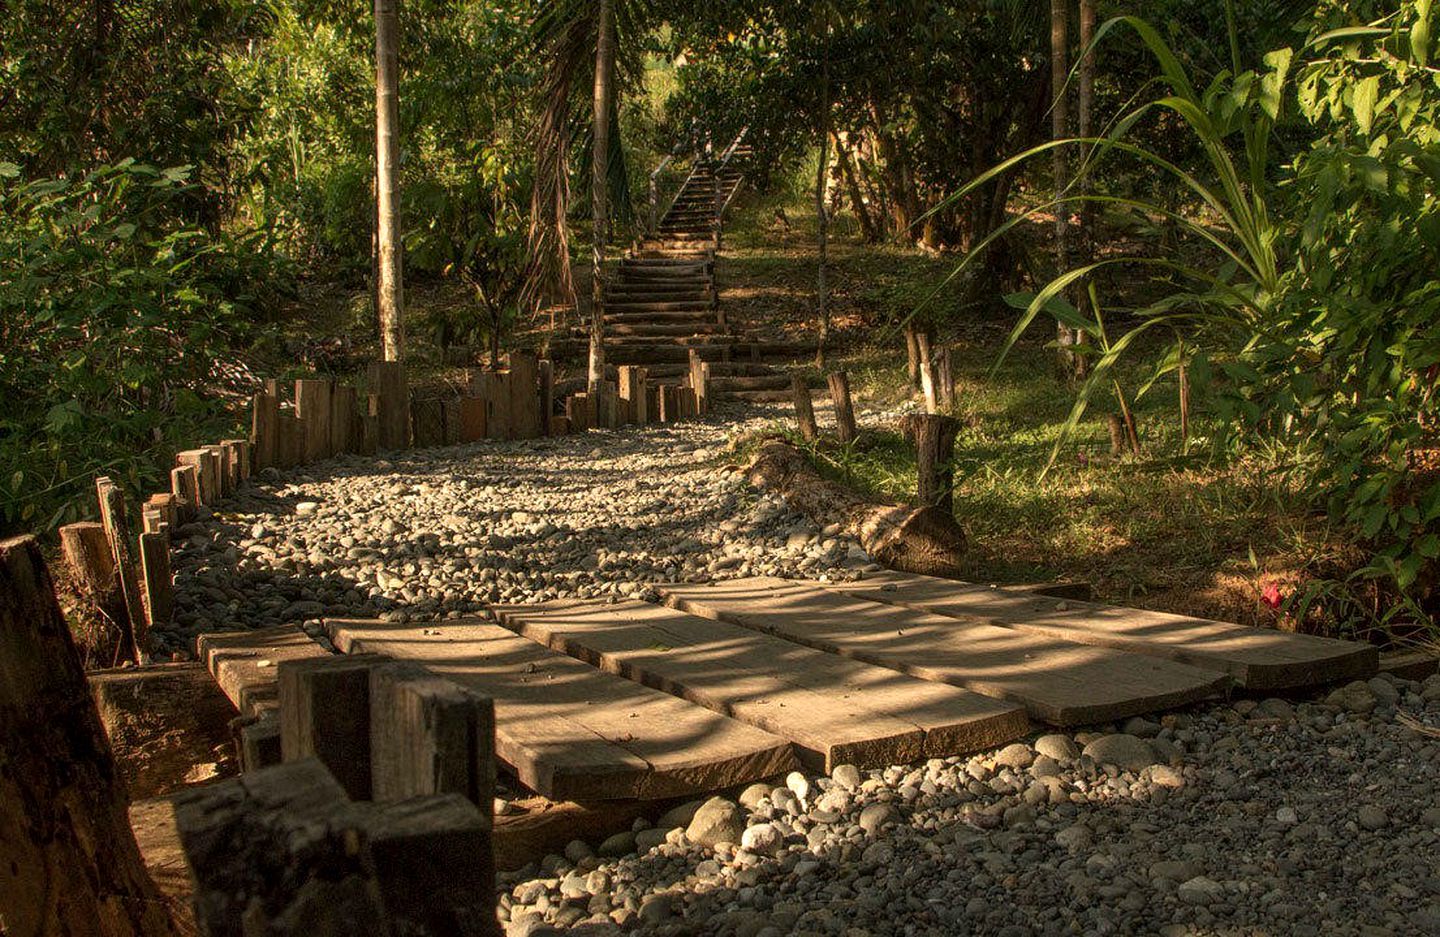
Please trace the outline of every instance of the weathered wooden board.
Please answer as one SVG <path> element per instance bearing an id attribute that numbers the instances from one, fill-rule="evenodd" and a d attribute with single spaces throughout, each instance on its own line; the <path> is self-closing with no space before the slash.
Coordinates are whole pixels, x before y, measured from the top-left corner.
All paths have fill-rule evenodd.
<path id="1" fill-rule="evenodd" d="M 1225 675 L 1171 661 L 1053 639 L 1049 637 L 892 606 L 780 579 L 760 577 L 705 585 L 664 584 L 659 587 L 670 604 L 691 613 L 744 626 L 930 680 L 949 683 L 1024 705 L 1035 719 L 1063 726 L 1100 722 L 1180 705 L 1215 695 L 1230 683 Z"/>
<path id="2" fill-rule="evenodd" d="M 331 654 L 300 630 L 290 625 L 262 630 L 203 634 L 197 638 L 198 654 L 223 691 L 243 716 L 251 716 L 278 707 L 277 667 L 281 661 L 326 657 Z"/>
<path id="3" fill-rule="evenodd" d="M 1253 691 L 1290 689 L 1372 676 L 1378 667 L 1378 651 L 1373 646 L 1322 637 L 1287 633 L 1198 618 L 1057 598 L 918 575 L 886 572 L 852 583 L 824 583 L 825 588 L 874 601 L 916 609 L 968 621 L 978 621 L 1077 643 L 1165 658 L 1228 674 L 1240 686 Z"/>
<path id="4" fill-rule="evenodd" d="M 326 625 L 337 646 L 348 653 L 373 653 L 412 661 L 494 700 L 496 754 L 529 788 L 552 799 L 601 800 L 628 798 L 654 799 L 727 787 L 791 770 L 797 763 L 792 747 L 784 740 L 666 694 L 599 671 L 488 622 L 473 620 L 449 621 L 411 627 L 378 621 L 330 620 Z"/>
<path id="5" fill-rule="evenodd" d="M 1030 725 L 1023 709 L 952 686 L 923 680 L 729 624 L 718 623 L 661 606 L 634 600 L 613 604 L 564 600 L 537 605 L 493 607 L 499 621 L 525 636 L 598 667 L 693 702 L 793 741 L 809 765 L 827 773 L 840 764 L 876 767 L 989 748 L 1025 734 Z"/>

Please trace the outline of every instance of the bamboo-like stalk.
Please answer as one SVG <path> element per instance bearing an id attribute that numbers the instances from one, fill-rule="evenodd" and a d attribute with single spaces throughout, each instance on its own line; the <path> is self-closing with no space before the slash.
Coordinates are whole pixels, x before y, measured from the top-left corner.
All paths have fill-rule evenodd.
<path id="1" fill-rule="evenodd" d="M 403 304 L 403 263 L 400 235 L 401 226 L 398 173 L 398 0 L 375 0 L 376 52 L 376 210 L 377 268 L 376 302 L 383 358 L 387 361 L 401 361 L 404 353 Z"/>

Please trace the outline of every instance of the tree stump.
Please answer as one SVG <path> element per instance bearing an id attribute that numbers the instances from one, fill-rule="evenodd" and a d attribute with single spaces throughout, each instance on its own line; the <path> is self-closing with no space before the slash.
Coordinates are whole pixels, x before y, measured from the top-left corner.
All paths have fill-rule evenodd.
<path id="1" fill-rule="evenodd" d="M 93 609 L 101 621 L 108 622 L 113 630 L 105 642 L 106 648 L 123 646 L 131 627 L 112 552 L 102 524 L 91 522 L 80 522 L 59 528 L 61 550 L 77 592 L 82 600 Z"/>
<path id="2" fill-rule="evenodd" d="M 0 542 L 0 909 L 4 927 L 12 934 L 63 935 L 67 937 L 159 937 L 175 933 L 168 913 L 143 863 L 129 824 L 126 794 L 68 628 L 55 601 L 51 580 L 34 538 L 24 537 Z"/>

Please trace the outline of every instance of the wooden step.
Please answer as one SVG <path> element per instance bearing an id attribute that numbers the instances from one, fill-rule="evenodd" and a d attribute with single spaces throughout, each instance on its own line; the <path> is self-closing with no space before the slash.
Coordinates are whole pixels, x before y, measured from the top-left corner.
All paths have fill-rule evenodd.
<path id="1" fill-rule="evenodd" d="M 613 605 L 596 602 L 562 601 L 526 606 L 499 606 L 492 608 L 502 624 L 539 643 L 609 672 L 695 703 L 794 742 L 809 768 L 828 773 L 843 763 L 869 768 L 962 754 L 1002 744 L 1028 732 L 1024 709 L 947 685 L 928 682 L 734 626 L 726 625 L 634 599 Z"/>
<path id="2" fill-rule="evenodd" d="M 736 390 L 714 391 L 718 395 L 729 399 L 740 400 L 750 403 L 778 403 L 789 402 L 793 400 L 793 394 L 789 389 L 783 390 Z"/>
<path id="3" fill-rule="evenodd" d="M 338 647 L 348 653 L 375 653 L 419 662 L 430 670 L 494 700 L 496 754 L 528 788 L 554 800 L 658 799 L 719 789 L 785 772 L 797 763 L 792 747 L 785 740 L 669 695 L 600 671 L 487 622 L 471 619 L 409 626 L 376 621 L 327 621 L 326 625 Z"/>
<path id="4" fill-rule="evenodd" d="M 714 311 L 676 311 L 653 313 L 637 313 L 633 312 L 607 313 L 602 317 L 606 323 L 627 324 L 642 324 L 646 323 L 669 324 L 716 322 Z"/>
<path id="5" fill-rule="evenodd" d="M 697 311 L 713 310 L 713 301 L 706 299 L 699 300 L 685 300 L 650 302 L 632 301 L 628 300 L 605 302 L 604 307 L 608 313 L 647 313 Z"/>
<path id="6" fill-rule="evenodd" d="M 1241 686 L 1252 691 L 1290 690 L 1374 676 L 1378 666 L 1378 650 L 1371 645 L 1157 612 L 1008 592 L 986 586 L 888 571 L 855 583 L 825 584 L 828 589 L 879 602 L 1083 644 L 1164 658 L 1227 674 Z"/>
<path id="7" fill-rule="evenodd" d="M 1223 674 L 1162 659 L 1074 643 L 1000 627 L 891 606 L 805 584 L 764 577 L 702 585 L 658 584 L 668 603 L 687 612 L 748 627 L 814 647 L 934 681 L 948 683 L 1025 706 L 1033 718 L 1061 726 L 1098 723 L 1182 705 L 1221 694 L 1231 681 Z"/>
<path id="8" fill-rule="evenodd" d="M 609 336 L 624 337 L 660 337 L 718 335 L 725 332 L 725 327 L 714 322 L 670 324 L 662 323 L 611 323 L 607 322 L 607 332 Z"/>
<path id="9" fill-rule="evenodd" d="M 253 716 L 278 708 L 277 667 L 283 661 L 330 657 L 331 653 L 297 627 L 283 626 L 252 631 L 224 632 L 202 634 L 197 639 L 198 656 L 215 679 L 220 688 L 242 716 Z"/>

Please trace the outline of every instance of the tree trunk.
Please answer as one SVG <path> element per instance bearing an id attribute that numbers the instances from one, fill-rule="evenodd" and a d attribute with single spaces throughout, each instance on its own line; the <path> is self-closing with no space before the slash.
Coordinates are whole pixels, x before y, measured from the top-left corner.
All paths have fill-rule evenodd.
<path id="1" fill-rule="evenodd" d="M 754 486 L 777 491 L 793 507 L 821 523 L 842 522 L 875 562 L 889 568 L 918 574 L 960 578 L 967 545 L 966 536 L 953 517 L 938 508 L 870 502 L 855 491 L 820 475 L 799 450 L 785 441 L 766 441 L 747 470 L 747 478 Z"/>
<path id="2" fill-rule="evenodd" d="M 917 477 L 917 502 L 923 507 L 935 507 L 954 517 L 954 496 L 953 450 L 960 423 L 954 417 L 933 414 L 910 414 L 902 418 L 901 429 L 916 451 Z"/>
<path id="3" fill-rule="evenodd" d="M 835 144 L 842 177 L 854 212 L 860 225 L 866 243 L 877 243 L 880 239 L 880 232 L 860 189 L 856 172 L 848 151 L 838 135 L 835 135 Z"/>
<path id="4" fill-rule="evenodd" d="M 34 538 L 24 537 L 0 542 L 0 913 L 0 922 L 10 933 L 84 937 L 157 937 L 174 933 L 169 914 L 144 865 L 129 824 L 127 796 L 71 636 L 55 600 L 51 580 Z"/>
<path id="5" fill-rule="evenodd" d="M 817 338 L 816 367 L 823 367 L 830 326 L 828 303 L 827 266 L 828 258 L 828 215 L 825 204 L 825 186 L 829 159 L 830 113 L 831 106 L 829 80 L 829 40 L 827 23 L 826 43 L 822 65 L 820 96 L 820 153 L 816 176 L 815 203 L 817 218 L 818 269 L 817 274 L 817 312 L 819 321 Z"/>
<path id="6" fill-rule="evenodd" d="M 400 230 L 398 112 L 398 0 L 375 0 L 376 60 L 376 132 L 377 274 L 376 296 L 383 358 L 387 361 L 401 361 L 404 355 L 403 300 L 403 260 Z"/>
<path id="7" fill-rule="evenodd" d="M 1078 65 L 1077 136 L 1083 140 L 1093 136 L 1092 113 L 1096 62 L 1095 53 L 1090 47 L 1093 40 L 1096 19 L 1095 0 L 1079 0 L 1079 41 L 1082 57 Z M 1078 210 L 1080 221 L 1080 254 L 1083 262 L 1088 263 L 1092 257 L 1094 240 L 1092 228 L 1093 220 L 1093 205 L 1087 200 L 1082 200 Z M 1085 171 L 1078 180 L 1078 193 L 1084 197 L 1090 193 L 1089 174 Z M 1089 150 L 1088 145 L 1082 144 L 1082 153 Z"/>
<path id="8" fill-rule="evenodd" d="M 1051 56 L 1052 140 L 1062 140 L 1068 136 L 1068 105 L 1065 90 L 1068 74 L 1068 0 L 1051 0 Z M 1066 147 L 1058 146 L 1052 149 L 1052 171 L 1057 200 L 1054 206 L 1054 248 L 1057 272 L 1062 273 L 1069 269 L 1068 232 L 1068 205 L 1061 197 L 1068 182 Z M 1060 345 L 1059 364 L 1062 373 L 1069 375 L 1073 373 L 1074 354 L 1069 349 L 1075 342 L 1075 334 L 1065 323 L 1057 323 L 1057 337 Z"/>
<path id="9" fill-rule="evenodd" d="M 614 59 L 615 52 L 613 0 L 599 0 L 599 24 L 593 96 L 592 206 L 592 287 L 587 391 L 594 400 L 603 392 L 605 364 L 603 309 L 603 268 L 609 219 L 608 206 L 608 182 Z"/>

